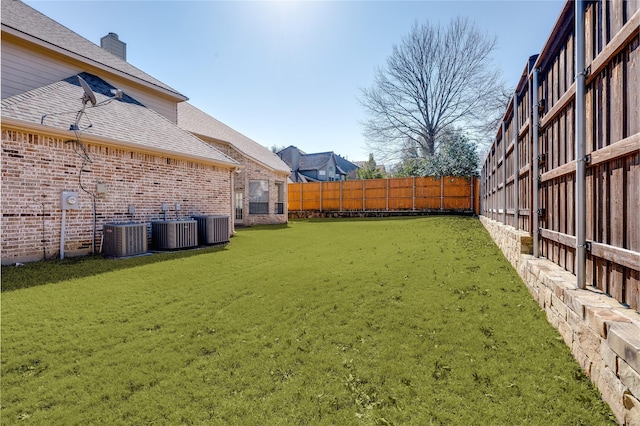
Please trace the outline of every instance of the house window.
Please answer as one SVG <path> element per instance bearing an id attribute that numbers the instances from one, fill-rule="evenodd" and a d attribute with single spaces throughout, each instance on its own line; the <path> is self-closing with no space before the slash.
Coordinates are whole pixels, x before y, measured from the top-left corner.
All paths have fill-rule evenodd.
<path id="1" fill-rule="evenodd" d="M 285 190 L 284 183 L 280 182 L 276 182 L 277 193 L 278 195 L 276 206 L 276 214 L 284 214 L 285 212 Z"/>
<path id="2" fill-rule="evenodd" d="M 269 186 L 267 180 L 251 180 L 249 183 L 249 214 L 269 214 Z"/>

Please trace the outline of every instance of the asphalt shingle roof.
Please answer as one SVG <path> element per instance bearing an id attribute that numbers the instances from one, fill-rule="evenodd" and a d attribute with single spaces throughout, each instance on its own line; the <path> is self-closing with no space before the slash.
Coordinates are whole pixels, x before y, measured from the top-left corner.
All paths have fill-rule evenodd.
<path id="1" fill-rule="evenodd" d="M 187 98 L 174 89 L 100 47 L 50 18 L 18 0 L 1 0 L 1 24 L 8 27 L 74 54 L 78 55 L 107 67 L 126 74 L 130 76 L 173 93 L 182 98 Z"/>
<path id="2" fill-rule="evenodd" d="M 300 161 L 299 170 L 315 170 L 319 169 L 327 163 L 330 159 L 333 154 L 332 152 L 326 152 L 322 153 L 316 153 L 303 155 L 300 157 Z"/>
<path id="3" fill-rule="evenodd" d="M 190 104 L 186 102 L 178 103 L 178 126 L 192 133 L 220 141 L 231 145 L 243 154 L 274 170 L 290 173 L 290 167 L 270 150 L 214 118 Z"/>
<path id="4" fill-rule="evenodd" d="M 336 160 L 339 168 L 345 172 L 346 173 L 351 172 L 349 171 L 360 169 L 357 165 L 350 161 L 344 158 L 339 155 L 336 155 Z"/>
<path id="5" fill-rule="evenodd" d="M 97 102 L 96 107 L 88 103 L 78 125 L 81 135 L 92 135 L 134 145 L 154 151 L 173 153 L 179 156 L 195 157 L 217 163 L 237 165 L 238 163 L 218 150 L 177 126 L 169 120 L 125 94 L 122 98 L 109 101 L 113 96 L 111 90 L 115 88 L 100 78 L 87 73 L 81 73 L 82 78 L 86 81 L 95 94 Z M 69 130 L 82 106 L 83 90 L 79 83 L 78 78 L 74 75 L 64 80 L 14 96 L 2 100 L 1 116 L 3 120 L 9 118 L 35 124 L 41 124 L 64 130 Z"/>

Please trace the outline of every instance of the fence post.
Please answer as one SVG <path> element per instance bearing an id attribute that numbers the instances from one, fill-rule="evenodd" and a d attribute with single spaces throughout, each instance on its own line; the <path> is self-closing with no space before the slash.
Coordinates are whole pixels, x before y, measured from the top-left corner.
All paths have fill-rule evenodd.
<path id="1" fill-rule="evenodd" d="M 415 175 L 412 179 L 413 183 L 412 194 L 412 210 L 415 211 L 416 209 L 416 179 Z"/>
<path id="2" fill-rule="evenodd" d="M 363 212 L 366 211 L 366 190 L 365 179 L 362 179 L 362 210 Z"/>
<path id="3" fill-rule="evenodd" d="M 303 184 L 304 183 L 300 182 L 300 204 L 299 202 L 300 208 L 300 212 L 304 211 L 303 210 Z"/>
<path id="4" fill-rule="evenodd" d="M 474 190 L 474 178 L 472 175 L 470 179 L 471 191 L 471 196 L 470 205 L 472 213 L 475 214 L 475 209 Z"/>
<path id="5" fill-rule="evenodd" d="M 340 180 L 339 187 L 339 204 L 340 212 L 344 211 L 343 210 L 343 203 L 342 186 L 343 182 L 344 181 Z"/>
<path id="6" fill-rule="evenodd" d="M 386 182 L 386 211 L 389 211 L 389 180 L 387 177 Z"/>
<path id="7" fill-rule="evenodd" d="M 444 208 L 444 176 L 441 176 L 440 195 L 440 210 L 442 211 Z"/>
<path id="8" fill-rule="evenodd" d="M 321 213 L 322 211 L 322 186 L 323 182 L 318 182 L 320 183 L 319 200 L 319 207 Z"/>
<path id="9" fill-rule="evenodd" d="M 514 94 L 513 107 L 513 120 L 512 120 L 514 131 L 514 147 L 513 151 L 514 163 L 514 178 L 513 189 L 514 193 L 513 197 L 514 203 L 514 211 L 513 226 L 515 230 L 519 230 L 519 157 L 519 149 L 518 145 L 519 139 L 518 105 L 518 95 L 517 90 Z"/>
<path id="10" fill-rule="evenodd" d="M 532 220 L 533 254 L 535 258 L 539 257 L 539 180 L 540 176 L 539 157 L 539 147 L 538 143 L 539 139 L 539 110 L 538 87 L 538 78 L 539 68 L 533 70 L 532 94 L 532 106 L 533 112 L 532 125 L 533 155 L 532 153 L 533 171 L 532 208 L 530 212 Z"/>
<path id="11" fill-rule="evenodd" d="M 585 78 L 586 74 L 585 63 L 585 13 L 584 0 L 576 0 L 574 18 L 575 30 L 575 67 L 576 73 L 575 112 L 576 176 L 575 212 L 576 230 L 576 273 L 577 287 L 583 289 L 586 285 L 585 273 L 586 269 L 586 190 L 585 186 L 586 170 L 585 145 L 586 128 L 585 91 Z"/>

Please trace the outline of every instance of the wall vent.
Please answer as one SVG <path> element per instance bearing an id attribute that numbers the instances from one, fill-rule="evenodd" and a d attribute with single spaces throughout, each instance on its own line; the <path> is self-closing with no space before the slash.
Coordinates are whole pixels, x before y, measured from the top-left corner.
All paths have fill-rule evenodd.
<path id="1" fill-rule="evenodd" d="M 197 230 L 197 222 L 194 220 L 176 220 L 172 221 L 158 221 L 152 222 L 152 239 L 153 247 L 158 250 L 167 250 L 194 247 L 198 245 Z"/>
<path id="2" fill-rule="evenodd" d="M 112 223 L 103 225 L 103 255 L 107 257 L 121 257 L 139 255 L 147 252 L 147 225 L 144 223 Z"/>
<path id="3" fill-rule="evenodd" d="M 193 216 L 192 218 L 197 221 L 198 237 L 199 243 L 204 245 L 225 243 L 229 242 L 230 237 L 229 230 L 229 216 L 222 216 L 210 215 L 206 216 Z"/>

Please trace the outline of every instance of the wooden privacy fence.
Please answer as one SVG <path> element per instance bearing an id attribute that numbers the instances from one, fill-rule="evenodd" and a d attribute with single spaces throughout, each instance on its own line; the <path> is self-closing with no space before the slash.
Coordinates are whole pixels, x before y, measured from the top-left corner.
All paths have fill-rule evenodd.
<path id="1" fill-rule="evenodd" d="M 410 177 L 404 178 L 376 179 L 305 183 L 289 183 L 288 188 L 288 211 L 293 212 L 313 211 L 318 212 L 384 212 L 429 211 L 479 212 L 479 180 L 474 177 Z"/>
<path id="2" fill-rule="evenodd" d="M 483 166 L 481 178 L 481 214 L 532 234 L 534 241 L 534 256 L 543 256 L 576 275 L 577 287 L 594 286 L 640 311 L 640 51 L 639 44 L 640 2 L 617 0 L 567 3 L 540 55 L 530 57 Z"/>

